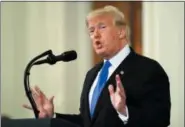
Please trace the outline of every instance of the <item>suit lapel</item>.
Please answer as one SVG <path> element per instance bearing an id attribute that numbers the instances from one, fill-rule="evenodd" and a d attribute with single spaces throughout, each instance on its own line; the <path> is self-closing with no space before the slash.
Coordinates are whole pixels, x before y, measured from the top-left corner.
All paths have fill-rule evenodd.
<path id="1" fill-rule="evenodd" d="M 99 64 L 89 73 L 86 85 L 85 94 L 85 103 L 86 107 L 85 105 L 86 108 L 87 106 L 86 111 L 88 115 L 88 120 L 92 121 L 91 120 L 90 112 L 89 105 L 89 95 L 90 89 L 99 71 L 103 65 L 103 62 Z"/>

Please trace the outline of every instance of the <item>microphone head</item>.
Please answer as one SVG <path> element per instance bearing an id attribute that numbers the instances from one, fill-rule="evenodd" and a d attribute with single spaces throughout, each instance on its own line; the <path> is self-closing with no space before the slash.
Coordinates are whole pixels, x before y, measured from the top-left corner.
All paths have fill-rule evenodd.
<path id="1" fill-rule="evenodd" d="M 77 57 L 77 55 L 76 51 L 72 50 L 71 51 L 67 51 L 63 53 L 58 57 L 55 59 L 61 60 L 65 62 L 71 61 L 76 59 Z"/>

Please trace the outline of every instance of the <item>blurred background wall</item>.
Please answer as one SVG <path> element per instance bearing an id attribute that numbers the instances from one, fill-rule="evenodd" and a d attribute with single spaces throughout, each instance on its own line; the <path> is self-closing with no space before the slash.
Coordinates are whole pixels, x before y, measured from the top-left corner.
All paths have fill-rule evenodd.
<path id="1" fill-rule="evenodd" d="M 78 59 L 69 63 L 58 63 L 52 66 L 46 65 L 38 66 L 34 66 L 31 71 L 30 80 L 31 86 L 38 85 L 49 97 L 54 95 L 55 111 L 63 113 L 78 113 L 79 104 L 79 100 L 84 78 L 87 70 L 91 68 L 96 61 L 95 60 L 90 42 L 85 25 L 85 17 L 92 8 L 97 7 L 97 2 L 1 2 L 1 113 L 9 116 L 13 118 L 27 118 L 34 117 L 33 112 L 27 110 L 22 108 L 22 104 L 29 103 L 24 93 L 23 80 L 24 69 L 28 63 L 32 58 L 49 49 L 52 49 L 54 54 L 59 54 L 65 51 L 73 49 L 77 51 L 78 55 Z M 132 31 L 134 37 L 140 35 L 142 49 L 139 46 L 139 53 L 157 60 L 164 68 L 168 74 L 170 81 L 172 106 L 171 115 L 171 123 L 170 127 L 184 127 L 184 41 L 184 4 L 180 2 L 141 2 L 141 9 L 136 11 L 136 16 L 140 15 L 141 23 L 139 26 L 133 20 L 130 25 L 136 24 L 137 30 L 140 26 L 141 32 Z M 108 4 L 116 5 L 120 8 L 127 8 L 127 5 L 131 5 L 131 9 L 134 10 L 133 3 L 103 3 Z M 137 42 L 137 40 L 132 41 Z"/>
<path id="2" fill-rule="evenodd" d="M 176 2 L 148 2 L 144 4 L 143 5 L 143 54 L 150 57 L 155 59 L 160 62 L 160 63 L 166 71 L 169 77 L 170 83 L 172 108 L 171 109 L 171 126 L 169 127 L 183 127 L 184 125 L 184 3 Z"/>
<path id="3" fill-rule="evenodd" d="M 31 69 L 30 82 L 31 86 L 38 85 L 49 97 L 54 95 L 55 110 L 58 112 L 71 113 L 78 113 L 80 95 L 85 75 L 87 71 L 92 65 L 91 50 L 91 46 L 85 26 L 85 17 L 90 8 L 90 3 L 76 2 L 77 3 L 71 2 L 2 2 L 1 5 L 2 9 L 1 14 L 2 18 L 1 23 L 1 29 L 2 33 L 1 37 L 1 58 L 2 62 L 1 66 L 2 70 L 2 78 L 1 82 L 2 86 L 1 101 L 2 99 L 1 109 L 2 113 L 9 115 L 14 118 L 33 117 L 33 113 L 21 107 L 23 103 L 29 103 L 25 94 L 23 84 L 23 80 L 24 70 L 29 61 L 34 57 L 49 49 L 52 49 L 54 54 L 58 55 L 65 51 L 75 49 L 78 54 L 78 59 L 68 63 L 58 63 L 52 66 L 48 65 L 35 66 Z"/>

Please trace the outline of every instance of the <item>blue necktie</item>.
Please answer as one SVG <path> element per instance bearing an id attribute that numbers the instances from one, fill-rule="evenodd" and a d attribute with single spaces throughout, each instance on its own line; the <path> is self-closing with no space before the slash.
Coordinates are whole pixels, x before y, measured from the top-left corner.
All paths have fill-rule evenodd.
<path id="1" fill-rule="evenodd" d="M 106 61 L 103 66 L 101 70 L 97 84 L 93 92 L 91 103 L 90 110 L 91 119 L 93 116 L 93 115 L 96 105 L 97 102 L 100 94 L 103 88 L 106 83 L 106 82 L 108 75 L 108 70 L 111 65 L 112 64 L 108 61 Z"/>

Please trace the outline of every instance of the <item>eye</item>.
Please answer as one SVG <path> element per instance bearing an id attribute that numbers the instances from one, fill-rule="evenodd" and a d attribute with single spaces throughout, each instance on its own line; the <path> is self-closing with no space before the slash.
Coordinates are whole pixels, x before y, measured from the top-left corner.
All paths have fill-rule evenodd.
<path id="1" fill-rule="evenodd" d="M 89 33 L 93 33 L 94 32 L 94 28 L 89 28 Z"/>
<path id="2" fill-rule="evenodd" d="M 106 27 L 106 25 L 103 25 L 103 24 L 98 27 L 101 29 L 107 28 Z"/>

